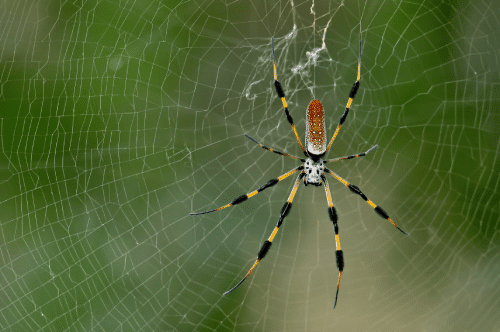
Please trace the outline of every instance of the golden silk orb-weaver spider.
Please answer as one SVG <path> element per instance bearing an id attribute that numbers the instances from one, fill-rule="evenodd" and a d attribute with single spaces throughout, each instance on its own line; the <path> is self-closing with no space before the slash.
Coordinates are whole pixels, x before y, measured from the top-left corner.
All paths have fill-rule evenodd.
<path id="1" fill-rule="evenodd" d="M 350 90 L 349 97 L 346 107 L 332 138 L 327 147 L 323 105 L 319 100 L 311 100 L 306 113 L 306 120 L 307 126 L 306 130 L 305 149 L 301 142 L 292 118 L 289 112 L 283 89 L 277 78 L 274 47 L 274 42 L 272 38 L 272 48 L 274 79 L 274 85 L 278 96 L 282 102 L 287 119 L 292 128 L 298 143 L 306 158 L 301 158 L 267 147 L 245 134 L 245 136 L 265 149 L 278 154 L 300 160 L 303 164 L 276 178 L 270 180 L 259 188 L 247 194 L 241 195 L 229 203 L 213 210 L 196 213 L 190 213 L 190 215 L 199 215 L 214 212 L 243 202 L 259 193 L 265 189 L 273 186 L 293 174 L 300 172 L 287 200 L 282 207 L 278 221 L 272 233 L 262 246 L 253 265 L 241 281 L 222 295 L 229 294 L 242 284 L 268 252 L 277 233 L 285 218 L 290 212 L 293 200 L 301 180 L 303 179 L 305 185 L 311 184 L 317 186 L 324 185 L 328 204 L 328 215 L 334 227 L 336 244 L 336 261 L 339 272 L 335 300 L 333 308 L 335 308 L 337 302 L 340 282 L 344 266 L 343 252 L 340 247 L 339 238 L 338 218 L 332 199 L 327 179 L 324 173 L 328 173 L 366 201 L 378 215 L 387 220 L 404 234 L 409 235 L 395 224 L 386 212 L 372 201 L 356 186 L 348 182 L 326 167 L 325 164 L 336 161 L 356 158 L 364 156 L 375 149 L 377 144 L 365 152 L 333 159 L 322 159 L 329 150 L 346 118 L 349 112 L 351 104 L 357 93 L 360 85 L 361 59 L 361 33 L 360 35 L 357 79 Z"/>

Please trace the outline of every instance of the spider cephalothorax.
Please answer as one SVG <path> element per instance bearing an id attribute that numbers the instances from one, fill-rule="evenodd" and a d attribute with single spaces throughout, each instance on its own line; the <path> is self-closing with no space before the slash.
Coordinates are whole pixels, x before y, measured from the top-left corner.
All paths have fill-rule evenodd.
<path id="1" fill-rule="evenodd" d="M 296 172 L 300 172 L 288 198 L 282 207 L 278 221 L 273 231 L 258 253 L 256 261 L 242 280 L 223 295 L 227 295 L 243 283 L 257 265 L 265 256 L 269 250 L 275 237 L 286 216 L 290 213 L 292 202 L 303 177 L 305 185 L 311 184 L 318 186 L 324 185 L 328 203 L 328 216 L 334 227 L 336 244 L 336 260 L 339 273 L 334 308 L 337 302 L 340 281 L 344 265 L 343 252 L 340 247 L 339 238 L 338 217 L 332 199 L 327 179 L 324 173 L 328 173 L 350 189 L 353 193 L 357 194 L 371 206 L 377 214 L 389 221 L 403 233 L 408 234 L 395 224 L 384 210 L 373 202 L 356 186 L 351 184 L 332 171 L 325 167 L 325 163 L 361 157 L 375 149 L 377 145 L 364 152 L 349 156 L 326 160 L 321 159 L 329 150 L 348 114 L 352 102 L 359 88 L 360 82 L 361 56 L 361 34 L 360 43 L 357 79 L 351 89 L 346 107 L 332 138 L 327 147 L 324 120 L 325 115 L 322 104 L 316 99 L 310 102 L 306 115 L 306 121 L 307 125 L 305 142 L 306 148 L 302 145 L 286 103 L 284 91 L 277 77 L 274 50 L 274 43 L 272 39 L 272 46 L 274 77 L 274 85 L 277 93 L 282 102 L 287 119 L 291 126 L 300 147 L 307 159 L 297 157 L 270 148 L 262 144 L 245 134 L 245 136 L 265 149 L 278 154 L 300 160 L 303 164 L 276 178 L 270 180 L 259 188 L 247 194 L 241 195 L 229 203 L 213 210 L 189 214 L 194 215 L 205 214 L 223 209 L 243 202 L 269 187 L 273 186 Z"/>
<path id="2" fill-rule="evenodd" d="M 316 163 L 310 158 L 308 158 L 304 164 L 304 173 L 305 171 L 304 183 L 307 187 L 308 184 L 312 184 L 316 186 L 320 186 L 321 184 L 321 177 L 323 174 L 325 169 L 323 160 L 321 159 Z"/>

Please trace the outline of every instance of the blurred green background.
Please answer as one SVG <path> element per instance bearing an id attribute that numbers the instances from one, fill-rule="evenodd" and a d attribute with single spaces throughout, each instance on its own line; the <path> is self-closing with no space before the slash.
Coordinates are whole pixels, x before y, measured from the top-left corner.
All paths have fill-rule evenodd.
<path id="1" fill-rule="evenodd" d="M 13 1 L 0 3 L 0 326 L 3 331 L 342 331 L 500 331 L 499 305 L 500 281 L 499 129 L 500 125 L 500 8 L 494 0 L 486 1 L 209 1 Z M 245 275 L 273 228 L 292 187 L 293 177 L 237 206 L 202 216 L 187 216 L 191 212 L 214 209 L 299 165 L 297 161 L 267 152 L 244 137 L 244 133 L 273 148 L 296 155 L 302 154 L 273 89 L 271 40 L 274 36 L 278 71 L 299 135 L 304 139 L 306 107 L 312 99 L 320 99 L 325 109 L 328 134 L 333 134 L 356 76 L 360 29 L 363 40 L 361 87 L 330 154 L 331 158 L 365 151 L 377 143 L 379 148 L 365 157 L 331 164 L 330 168 L 354 184 L 411 234 L 408 238 L 375 214 L 369 206 L 332 177 L 330 186 L 339 217 L 340 239 L 346 262 L 336 310 L 332 309 L 336 289 L 335 236 L 328 214 L 324 189 L 300 186 L 291 210 L 267 255 L 239 290 L 221 297 Z"/>

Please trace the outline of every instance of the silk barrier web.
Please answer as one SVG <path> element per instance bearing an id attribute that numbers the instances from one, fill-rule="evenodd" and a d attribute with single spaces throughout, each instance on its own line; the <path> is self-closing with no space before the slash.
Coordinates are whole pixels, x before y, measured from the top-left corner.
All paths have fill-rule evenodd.
<path id="1" fill-rule="evenodd" d="M 499 9 L 496 1 L 157 1 L 12 1 L 0 3 L 0 325 L 4 331 L 359 331 L 491 331 L 500 330 L 500 240 L 499 147 L 500 103 Z M 239 289 L 223 297 L 248 271 L 277 222 L 281 208 L 293 187 L 294 175 L 238 205 L 209 214 L 193 216 L 187 214 L 215 209 L 299 165 L 298 161 L 266 151 L 245 137 L 245 133 L 269 147 L 301 157 L 301 152 L 273 86 L 271 40 L 274 36 L 277 71 L 301 140 L 305 137 L 305 111 L 311 99 L 323 102 L 328 140 L 335 130 L 356 77 L 360 31 L 362 35 L 361 87 L 328 156 L 332 158 L 363 152 L 378 143 L 378 148 L 364 157 L 327 164 L 330 169 L 357 186 L 411 236 L 405 236 L 335 178 L 328 177 L 339 220 L 340 238 L 345 260 L 337 307 L 333 309 L 338 271 L 335 261 L 335 233 L 329 218 L 324 189 L 300 184 L 291 210 L 275 238 L 269 252 Z"/>

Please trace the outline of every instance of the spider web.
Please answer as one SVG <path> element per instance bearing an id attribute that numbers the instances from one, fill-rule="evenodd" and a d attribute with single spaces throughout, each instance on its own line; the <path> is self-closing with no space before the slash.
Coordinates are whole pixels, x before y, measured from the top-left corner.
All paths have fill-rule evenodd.
<path id="1" fill-rule="evenodd" d="M 0 3 L 0 216 L 0 325 L 4 331 L 328 331 L 334 330 L 491 331 L 500 330 L 500 299 L 499 88 L 500 11 L 495 1 L 321 1 L 50 1 L 13 0 Z M 360 29 L 363 37 L 361 88 L 328 157 L 337 157 L 365 151 L 376 143 L 380 147 L 366 157 L 333 163 L 328 166 L 384 208 L 409 237 L 376 215 L 371 207 L 333 178 L 328 179 L 339 218 L 340 240 L 346 261 L 336 310 L 332 310 L 336 286 L 335 239 L 323 188 L 300 186 L 290 213 L 277 234 L 272 249 L 246 281 L 231 295 L 221 296 L 245 275 L 275 224 L 292 187 L 293 176 L 237 206 L 206 215 L 188 217 L 188 213 L 214 209 L 299 165 L 298 161 L 263 150 L 244 137 L 244 133 L 273 148 L 300 156 L 301 152 L 272 85 L 271 40 L 274 36 L 278 71 L 299 135 L 304 139 L 306 106 L 314 97 L 324 103 L 328 135 L 335 130 L 356 76 Z"/>

